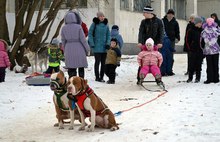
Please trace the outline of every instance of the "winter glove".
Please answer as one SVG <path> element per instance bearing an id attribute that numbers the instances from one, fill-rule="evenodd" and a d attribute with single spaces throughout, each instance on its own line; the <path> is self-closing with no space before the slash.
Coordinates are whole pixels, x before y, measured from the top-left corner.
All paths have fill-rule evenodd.
<path id="1" fill-rule="evenodd" d="M 90 51 L 88 51 L 87 54 L 87 56 L 90 56 Z"/>
<path id="2" fill-rule="evenodd" d="M 108 45 L 105 46 L 106 49 L 110 49 L 110 46 Z"/>
<path id="3" fill-rule="evenodd" d="M 118 68 L 120 66 L 120 62 L 117 62 L 116 66 L 117 64 Z"/>

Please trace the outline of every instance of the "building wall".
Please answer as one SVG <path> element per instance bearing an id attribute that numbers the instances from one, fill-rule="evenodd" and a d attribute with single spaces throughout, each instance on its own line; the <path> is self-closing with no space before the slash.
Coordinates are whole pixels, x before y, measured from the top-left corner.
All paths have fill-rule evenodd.
<path id="1" fill-rule="evenodd" d="M 219 18 L 220 16 L 220 0 L 198 0 L 198 15 L 203 16 L 206 18 L 210 17 L 211 12 L 212 13 L 216 13 L 218 16 Z"/>

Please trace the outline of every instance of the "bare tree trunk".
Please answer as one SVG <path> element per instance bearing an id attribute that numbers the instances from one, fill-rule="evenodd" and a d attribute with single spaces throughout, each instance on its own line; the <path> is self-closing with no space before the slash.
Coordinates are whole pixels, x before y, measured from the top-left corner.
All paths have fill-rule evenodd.
<path id="1" fill-rule="evenodd" d="M 39 10 L 38 16 L 37 19 L 35 26 L 35 30 L 33 31 L 38 31 L 39 30 L 39 26 L 41 18 L 43 11 L 43 10 L 46 0 L 42 0 L 41 3 Z"/>
<path id="2" fill-rule="evenodd" d="M 6 0 L 0 0 L 0 20 L 1 18 L 0 27 L 0 39 L 5 39 L 3 40 L 7 41 L 8 44 L 10 44 L 9 34 L 8 29 L 6 17 Z"/>
<path id="3" fill-rule="evenodd" d="M 14 44 L 13 45 L 12 50 L 10 55 L 11 67 L 10 69 L 13 70 L 14 66 L 16 65 L 15 60 L 16 59 L 17 59 L 16 56 L 20 47 L 22 39 L 23 39 L 26 34 L 27 36 L 27 33 L 29 29 L 33 15 L 36 8 L 38 4 L 39 0 L 35 0 L 33 5 L 31 5 L 31 7 L 32 9 L 28 12 L 24 27 L 23 27 L 22 31 L 17 37 Z M 19 63 L 20 60 L 16 60 Z"/>
<path id="4" fill-rule="evenodd" d="M 16 21 L 15 25 L 13 38 L 12 43 L 13 45 L 14 43 L 17 38 L 19 34 L 22 30 L 24 25 L 24 23 L 23 19 L 28 6 L 28 0 L 24 0 L 22 1 L 20 0 L 15 3 L 17 3 L 16 6 L 16 12 L 17 10 L 16 15 Z"/>

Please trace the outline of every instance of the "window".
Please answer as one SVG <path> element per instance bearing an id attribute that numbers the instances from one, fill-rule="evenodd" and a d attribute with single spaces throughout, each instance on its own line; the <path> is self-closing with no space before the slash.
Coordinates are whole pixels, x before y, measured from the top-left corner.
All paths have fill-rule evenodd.
<path id="1" fill-rule="evenodd" d="M 149 6 L 151 6 L 151 0 L 135 0 L 133 1 L 134 5 L 134 11 L 141 12 L 143 11 L 144 7 L 148 5 Z"/>
<path id="2" fill-rule="evenodd" d="M 176 18 L 181 19 L 186 19 L 186 0 L 174 0 L 174 5 L 175 9 L 174 9 L 176 12 L 175 11 L 176 15 L 175 13 Z"/>
<path id="3" fill-rule="evenodd" d="M 120 9 L 123 10 L 129 10 L 129 0 L 120 0 Z"/>
<path id="4" fill-rule="evenodd" d="M 165 10 L 167 13 L 168 9 L 172 8 L 173 10 L 174 8 L 175 13 L 175 17 L 179 19 L 186 19 L 186 0 L 166 0 L 165 3 Z"/>

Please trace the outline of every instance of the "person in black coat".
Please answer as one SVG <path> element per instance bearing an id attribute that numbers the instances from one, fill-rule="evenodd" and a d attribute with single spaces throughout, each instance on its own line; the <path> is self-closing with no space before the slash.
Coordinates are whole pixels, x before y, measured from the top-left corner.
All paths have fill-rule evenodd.
<path id="1" fill-rule="evenodd" d="M 186 37 L 188 32 L 194 25 L 194 20 L 196 16 L 193 14 L 192 14 L 189 19 L 189 21 L 186 28 L 185 33 L 184 42 L 184 46 L 183 51 L 186 52 L 187 52 L 187 70 L 185 74 L 186 75 L 188 75 L 189 71 L 189 63 L 190 65 L 189 61 L 188 50 L 186 41 Z"/>
<path id="2" fill-rule="evenodd" d="M 175 13 L 173 9 L 169 9 L 166 15 L 166 17 L 165 15 L 163 19 L 162 19 L 164 24 L 165 30 L 165 31 L 171 42 L 171 45 L 174 50 L 175 50 L 175 43 L 180 41 L 180 33 L 179 26 L 178 22 L 177 22 L 175 17 Z M 172 67 L 173 67 L 174 60 L 173 58 Z M 173 71 L 171 74 L 168 75 L 174 75 Z"/>
<path id="3" fill-rule="evenodd" d="M 201 40 L 202 25 L 203 19 L 202 21 L 201 17 L 195 17 L 194 21 L 194 25 L 190 28 L 186 37 L 186 41 L 188 50 L 189 60 L 189 71 L 187 83 L 192 82 L 193 78 L 193 77 L 194 72 L 196 72 L 196 76 L 195 83 L 196 83 L 200 82 L 201 74 L 202 67 L 201 69 L 203 58 L 203 52 L 201 47 L 201 43 L 200 38 Z"/>
<path id="4" fill-rule="evenodd" d="M 213 13 L 209 16 L 212 16 L 210 17 L 214 19 L 214 20 L 218 25 L 220 28 L 220 19 L 219 21 L 218 17 L 216 13 Z"/>
<path id="5" fill-rule="evenodd" d="M 156 16 L 153 12 L 154 9 L 150 6 L 145 6 L 143 10 L 143 14 L 145 18 L 145 19 L 142 20 L 139 28 L 138 39 L 138 47 L 141 48 L 145 43 L 148 38 L 152 38 L 154 40 L 155 44 L 158 48 L 161 48 L 162 46 L 164 33 L 162 21 L 158 18 Z M 138 68 L 137 79 L 137 84 L 139 84 L 140 79 L 139 77 L 140 67 Z"/>

